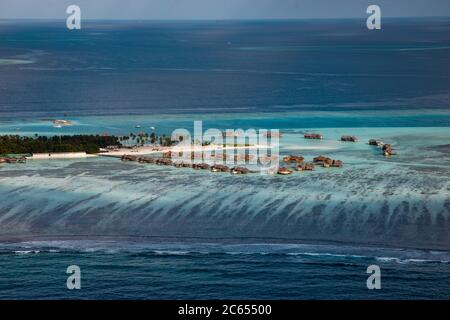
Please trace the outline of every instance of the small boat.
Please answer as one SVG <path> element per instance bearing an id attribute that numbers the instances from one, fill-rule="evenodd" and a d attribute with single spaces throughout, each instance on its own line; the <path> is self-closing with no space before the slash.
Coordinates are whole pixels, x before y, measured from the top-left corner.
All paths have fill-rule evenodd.
<path id="1" fill-rule="evenodd" d="M 141 125 L 136 125 L 135 128 L 141 128 Z"/>
<path id="2" fill-rule="evenodd" d="M 74 124 L 70 121 L 68 120 L 64 120 L 56 119 L 58 120 L 54 120 L 53 123 L 54 125 L 67 126 L 71 126 Z"/>
<path id="3" fill-rule="evenodd" d="M 154 128 L 156 127 L 152 126 L 149 128 L 154 131 L 156 129 Z"/>
<path id="4" fill-rule="evenodd" d="M 62 128 L 62 125 L 60 124 L 56 124 L 52 127 L 57 128 Z"/>

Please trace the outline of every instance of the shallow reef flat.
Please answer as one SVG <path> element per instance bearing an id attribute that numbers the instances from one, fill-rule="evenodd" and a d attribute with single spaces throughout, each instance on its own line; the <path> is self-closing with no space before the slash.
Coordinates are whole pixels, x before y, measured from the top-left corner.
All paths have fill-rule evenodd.
<path id="1" fill-rule="evenodd" d="M 296 172 L 289 176 L 266 176 L 258 174 L 237 177 L 229 174 L 170 167 L 121 162 L 117 159 L 100 158 L 79 160 L 32 162 L 19 166 L 3 166 L 0 170 L 0 195 L 3 200 L 0 209 L 0 232 L 3 238 L 55 238 L 68 236 L 85 237 L 105 236 L 122 237 L 169 237 L 209 239 L 257 239 L 262 242 L 279 241 L 330 241 L 403 247 L 450 249 L 450 155 L 446 146 L 449 137 L 448 128 L 370 128 L 354 130 L 328 128 L 320 131 L 327 137 L 323 141 L 303 143 L 302 130 L 289 130 L 282 139 L 281 154 L 287 154 L 296 150 L 307 158 L 321 153 L 344 160 L 344 168 L 321 168 L 312 172 Z M 379 138 L 393 143 L 399 154 L 385 158 L 378 148 L 367 145 L 366 139 L 376 133 Z M 337 139 L 344 131 L 362 138 L 356 145 L 341 142 Z"/>

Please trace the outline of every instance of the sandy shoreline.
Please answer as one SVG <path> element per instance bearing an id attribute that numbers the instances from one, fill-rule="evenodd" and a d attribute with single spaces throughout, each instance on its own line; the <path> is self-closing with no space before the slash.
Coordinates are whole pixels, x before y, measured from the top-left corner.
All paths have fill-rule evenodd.
<path id="1" fill-rule="evenodd" d="M 197 152 L 219 150 L 228 150 L 251 149 L 265 149 L 270 148 L 270 146 L 264 145 L 240 146 L 224 146 L 211 145 L 207 146 L 185 146 L 163 147 L 159 147 L 147 146 L 130 149 L 131 148 L 122 148 L 118 150 L 105 152 L 101 152 L 98 154 L 99 156 L 114 157 L 121 157 L 124 155 L 145 155 L 162 153 L 171 151 L 172 152 Z"/>

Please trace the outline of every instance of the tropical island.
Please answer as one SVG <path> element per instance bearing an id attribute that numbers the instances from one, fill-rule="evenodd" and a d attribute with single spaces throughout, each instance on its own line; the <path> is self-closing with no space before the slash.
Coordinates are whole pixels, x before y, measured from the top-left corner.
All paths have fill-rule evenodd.
<path id="1" fill-rule="evenodd" d="M 49 137 L 45 136 L 30 136 L 8 135 L 0 136 L 0 163 L 23 163 L 28 159 L 55 159 L 82 158 L 95 155 L 119 158 L 123 161 L 134 161 L 142 163 L 150 163 L 180 167 L 190 167 L 196 169 L 210 169 L 214 172 L 221 172 L 228 171 L 228 167 L 212 167 L 207 163 L 185 163 L 181 161 L 172 161 L 172 153 L 178 153 L 180 157 L 184 152 L 190 152 L 191 161 L 199 156 L 195 152 L 202 152 L 199 159 L 203 160 L 203 151 L 214 151 L 214 159 L 224 161 L 230 157 L 228 151 L 232 152 L 231 158 L 235 161 L 242 160 L 247 164 L 251 157 L 247 152 L 238 156 L 233 154 L 236 149 L 268 148 L 268 145 L 251 145 L 247 143 L 242 144 L 230 143 L 214 144 L 210 141 L 204 141 L 198 146 L 181 146 L 177 143 L 182 141 L 184 137 L 179 137 L 177 141 L 172 141 L 171 136 L 141 133 L 135 134 L 131 132 L 129 136 L 114 136 L 106 134 L 98 135 L 70 135 Z M 312 162 L 305 162 L 304 156 L 294 155 L 284 156 L 283 161 L 285 165 L 296 164 L 296 168 L 279 167 L 277 173 L 283 175 L 289 175 L 295 171 L 313 171 L 315 166 L 339 168 L 343 167 L 343 161 L 320 155 L 314 158 Z M 383 156 L 396 155 L 392 146 L 375 139 L 370 139 L 368 144 L 374 146 L 381 147 Z M 251 172 L 247 168 L 235 167 L 229 171 L 234 174 L 243 174 Z M 359 142 L 356 136 L 342 136 L 340 142 Z M 304 139 L 323 139 L 322 134 L 305 134 Z M 159 158 L 147 157 L 151 154 L 157 154 Z"/>
<path id="2" fill-rule="evenodd" d="M 10 135 L 0 136 L 0 154 L 23 154 L 42 153 L 65 152 L 85 152 L 89 154 L 94 154 L 99 153 L 101 148 L 105 148 L 110 145 L 119 145 L 121 144 L 118 137 L 113 136 L 91 135 L 54 136 L 50 137 L 44 136 L 36 136 L 32 137 L 28 136 Z"/>
<path id="3" fill-rule="evenodd" d="M 130 147 L 143 146 L 147 144 L 153 144 L 157 143 L 162 146 L 172 146 L 174 142 L 170 138 L 165 135 L 159 136 L 153 133 L 152 134 L 140 133 L 138 134 L 130 133 L 130 135 L 124 136 L 118 136 L 102 134 L 103 135 L 80 135 L 44 136 L 32 136 L 6 135 L 0 136 L 0 155 L 46 153 L 73 152 L 85 152 L 88 154 L 97 154 L 106 148 L 113 146 L 118 148 L 125 147 Z"/>

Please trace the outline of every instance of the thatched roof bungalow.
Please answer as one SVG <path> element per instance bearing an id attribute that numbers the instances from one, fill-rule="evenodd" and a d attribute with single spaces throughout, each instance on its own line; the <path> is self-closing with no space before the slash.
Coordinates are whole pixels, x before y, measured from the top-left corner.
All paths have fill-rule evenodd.
<path id="1" fill-rule="evenodd" d="M 151 163 L 151 164 L 155 163 L 155 158 L 151 157 L 139 157 L 138 160 L 141 163 Z"/>
<path id="2" fill-rule="evenodd" d="M 155 163 L 159 165 L 164 165 L 169 166 L 167 165 L 172 165 L 172 160 L 165 158 L 160 158 L 156 159 Z"/>
<path id="3" fill-rule="evenodd" d="M 315 164 L 313 163 L 306 163 L 304 164 L 298 165 L 296 169 L 298 170 L 296 171 L 313 171 L 315 168 Z"/>
<path id="4" fill-rule="evenodd" d="M 341 141 L 348 142 L 357 142 L 358 140 L 356 136 L 353 136 L 345 135 L 341 137 Z"/>
<path id="5" fill-rule="evenodd" d="M 211 171 L 214 172 L 228 172 L 229 170 L 228 166 L 220 164 L 213 164 L 215 165 L 211 166 Z"/>
<path id="6" fill-rule="evenodd" d="M 334 160 L 328 157 L 322 156 L 318 156 L 313 159 L 314 163 L 322 165 L 324 168 L 335 167 L 341 167 L 343 166 L 343 162 L 340 160 Z"/>
<path id="7" fill-rule="evenodd" d="M 304 157 L 302 156 L 297 156 L 291 155 L 289 156 L 285 156 L 283 159 L 284 162 L 287 163 L 300 163 L 304 162 Z"/>
<path id="8" fill-rule="evenodd" d="M 306 133 L 305 135 L 304 133 L 304 138 L 307 139 L 323 139 L 323 136 L 320 134 L 310 133 Z"/>
<path id="9" fill-rule="evenodd" d="M 382 150 L 384 155 L 387 156 L 394 155 L 396 154 L 394 150 L 390 144 L 384 144 Z"/>
<path id="10" fill-rule="evenodd" d="M 251 171 L 250 170 L 244 167 L 233 167 L 230 171 L 230 173 L 234 175 L 239 174 L 247 174 Z"/>
<path id="11" fill-rule="evenodd" d="M 370 139 L 368 143 L 369 143 L 369 145 L 375 146 L 379 147 L 383 145 L 383 142 L 380 140 L 374 139 Z"/>
<path id="12" fill-rule="evenodd" d="M 336 167 L 338 168 L 343 167 L 343 162 L 340 160 L 333 160 L 332 165 L 331 163 L 331 167 Z"/>
<path id="13" fill-rule="evenodd" d="M 124 154 L 121 158 L 122 161 L 138 161 L 139 156 L 138 158 L 138 156 L 125 154 L 125 156 Z"/>
<path id="14" fill-rule="evenodd" d="M 318 156 L 314 158 L 313 157 L 313 162 L 316 163 L 322 164 L 325 163 L 330 164 L 332 163 L 332 159 L 331 158 L 320 155 L 321 156 Z"/>
<path id="15" fill-rule="evenodd" d="M 194 169 L 206 170 L 209 169 L 209 165 L 206 163 L 203 163 L 199 164 L 193 164 L 192 167 Z"/>

